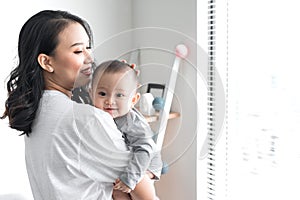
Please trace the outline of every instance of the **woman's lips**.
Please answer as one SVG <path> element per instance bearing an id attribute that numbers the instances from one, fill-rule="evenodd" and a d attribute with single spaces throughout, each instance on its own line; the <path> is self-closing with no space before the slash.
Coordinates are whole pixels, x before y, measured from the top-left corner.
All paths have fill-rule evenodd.
<path id="1" fill-rule="evenodd" d="M 82 70 L 81 69 L 81 73 L 87 76 L 90 76 L 92 73 L 92 68 L 90 67 Z"/>

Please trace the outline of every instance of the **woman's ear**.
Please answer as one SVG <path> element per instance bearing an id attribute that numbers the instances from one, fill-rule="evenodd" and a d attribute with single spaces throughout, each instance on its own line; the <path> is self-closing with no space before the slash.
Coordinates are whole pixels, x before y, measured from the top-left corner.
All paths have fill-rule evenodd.
<path id="1" fill-rule="evenodd" d="M 55 71 L 54 70 L 52 66 L 51 65 L 49 56 L 45 54 L 41 53 L 40 55 L 39 53 L 37 60 L 38 58 L 38 62 L 42 68 L 46 71 L 51 73 Z"/>

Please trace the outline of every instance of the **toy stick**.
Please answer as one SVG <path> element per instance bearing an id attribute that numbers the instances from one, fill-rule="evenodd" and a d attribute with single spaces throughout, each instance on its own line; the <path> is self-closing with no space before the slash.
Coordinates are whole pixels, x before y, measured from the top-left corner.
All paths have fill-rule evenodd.
<path id="1" fill-rule="evenodd" d="M 165 102 L 164 104 L 164 108 L 160 111 L 158 125 L 158 133 L 156 142 L 159 149 L 163 148 L 162 147 L 164 137 L 167 125 L 169 115 L 172 101 L 174 92 L 178 73 L 179 66 L 182 59 L 186 58 L 188 51 L 187 47 L 183 44 L 180 44 L 176 46 L 175 53 L 176 56 L 173 64 L 172 69 L 170 76 L 169 81 L 166 85 L 165 89 L 166 91 L 163 98 Z"/>

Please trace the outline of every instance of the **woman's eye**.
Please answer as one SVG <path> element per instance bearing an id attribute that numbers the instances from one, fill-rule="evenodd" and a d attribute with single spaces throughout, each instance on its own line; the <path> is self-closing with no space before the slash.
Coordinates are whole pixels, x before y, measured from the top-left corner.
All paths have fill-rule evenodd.
<path id="1" fill-rule="evenodd" d="M 84 48 L 86 49 L 82 49 L 74 51 L 75 54 L 80 54 L 84 52 L 85 51 L 89 51 L 93 48 L 91 46 L 87 46 L 87 47 Z"/>
<path id="2" fill-rule="evenodd" d="M 106 93 L 104 92 L 99 92 L 98 94 L 101 96 L 106 96 Z"/>

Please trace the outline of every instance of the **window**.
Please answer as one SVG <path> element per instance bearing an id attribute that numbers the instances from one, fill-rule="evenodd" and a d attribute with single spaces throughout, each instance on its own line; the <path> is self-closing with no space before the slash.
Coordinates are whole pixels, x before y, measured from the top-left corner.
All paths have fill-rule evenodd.
<path id="1" fill-rule="evenodd" d="M 300 194 L 297 189 L 300 179 L 300 149 L 297 144 L 300 140 L 300 94 L 299 89 L 300 81 L 298 77 L 300 73 L 298 49 L 300 42 L 300 31 L 297 27 L 297 20 L 300 16 L 296 4 L 292 1 L 217 1 L 199 2 L 207 11 L 203 14 L 203 7 L 198 6 L 198 12 L 202 12 L 202 19 L 197 18 L 203 23 L 203 15 L 207 18 L 206 26 L 211 27 L 209 15 L 214 11 L 214 43 L 215 55 L 213 76 L 219 75 L 220 82 L 212 76 L 212 81 L 216 81 L 216 85 L 223 84 L 225 97 L 225 119 L 220 133 L 213 131 L 214 135 L 210 137 L 214 145 L 206 144 L 206 148 L 212 148 L 211 154 L 200 158 L 198 170 L 200 193 L 197 199 L 227 199 L 232 200 L 247 199 L 300 199 Z M 203 37 L 200 33 L 205 34 L 198 23 L 198 31 L 199 45 L 206 45 L 201 41 Z M 218 96 L 218 90 L 214 90 L 212 94 L 217 104 L 223 101 Z M 220 116 L 217 109 L 212 109 L 214 120 L 219 120 Z M 199 170 L 205 170 L 207 175 L 203 182 L 203 173 Z M 206 29 L 208 38 L 210 39 L 210 30 Z M 209 56 L 210 49 L 209 44 L 206 48 Z M 211 112 L 208 105 L 208 119 Z M 210 128 L 214 128 L 214 124 L 207 129 L 210 134 Z M 198 144 L 200 150 L 203 143 Z M 203 189 L 208 188 L 205 195 Z M 210 95 L 208 90 L 208 100 Z"/>

